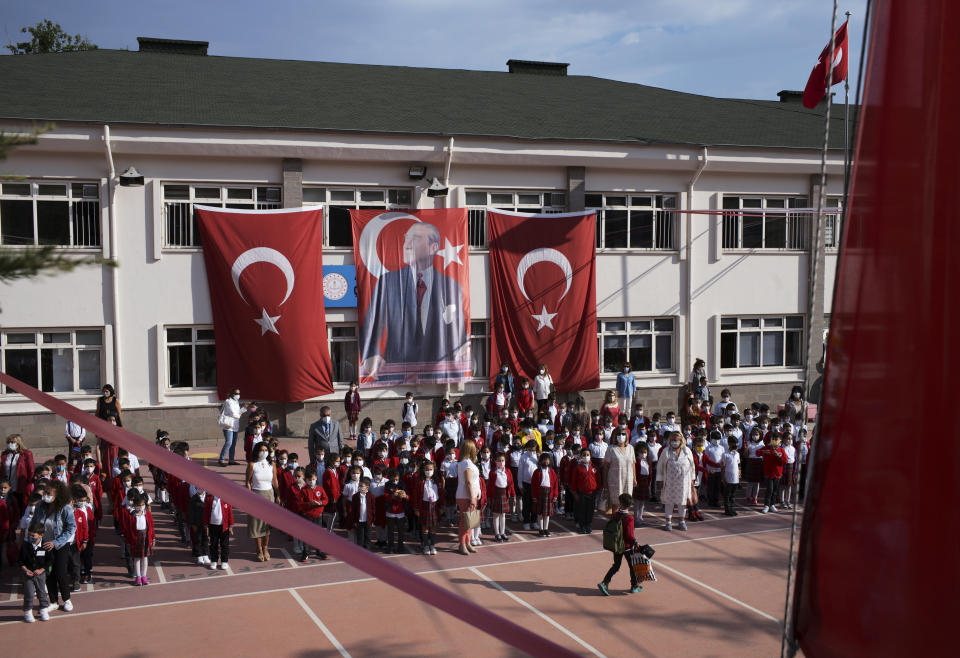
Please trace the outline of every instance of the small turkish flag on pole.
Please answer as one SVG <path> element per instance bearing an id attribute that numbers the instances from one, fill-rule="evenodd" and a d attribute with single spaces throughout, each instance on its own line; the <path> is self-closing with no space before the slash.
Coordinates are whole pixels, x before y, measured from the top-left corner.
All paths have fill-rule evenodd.
<path id="1" fill-rule="evenodd" d="M 804 106 L 811 109 L 817 106 L 827 92 L 828 75 L 829 71 L 827 64 L 830 59 L 831 44 L 827 44 L 820 56 L 810 75 L 803 93 L 802 101 Z M 837 31 L 834 36 L 833 74 L 829 81 L 831 85 L 836 84 L 846 79 L 848 70 L 848 52 L 847 21 Z"/>

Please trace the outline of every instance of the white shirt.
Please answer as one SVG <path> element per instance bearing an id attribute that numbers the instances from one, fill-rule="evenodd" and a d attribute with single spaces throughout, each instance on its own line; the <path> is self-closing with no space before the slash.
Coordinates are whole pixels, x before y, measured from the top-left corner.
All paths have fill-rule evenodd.
<path id="1" fill-rule="evenodd" d="M 534 397 L 538 400 L 543 400 L 547 398 L 550 392 L 550 388 L 553 383 L 552 377 L 549 374 L 543 375 L 538 374 L 534 379 L 533 385 Z"/>
<path id="2" fill-rule="evenodd" d="M 518 468 L 518 478 L 521 484 L 528 484 L 531 482 L 534 471 L 538 468 L 538 459 L 535 453 L 531 455 L 529 451 L 524 451 Z"/>
<path id="3" fill-rule="evenodd" d="M 755 444 L 749 441 L 746 445 L 746 454 L 747 458 L 758 458 L 757 451 L 765 446 L 761 440 Z"/>
<path id="4" fill-rule="evenodd" d="M 360 501 L 359 518 L 358 523 L 367 523 L 367 501 L 365 495 L 361 495 L 359 501 Z"/>
<path id="5" fill-rule="evenodd" d="M 436 502 L 438 499 L 437 485 L 432 478 L 424 481 L 423 501 L 428 502 Z"/>
<path id="6" fill-rule="evenodd" d="M 65 428 L 65 434 L 74 439 L 80 439 L 81 443 L 85 437 L 86 433 L 84 428 L 76 423 L 68 421 Z"/>
<path id="7" fill-rule="evenodd" d="M 647 460 L 639 460 L 640 468 L 640 475 L 649 475 L 650 469 L 649 464 Z"/>
<path id="8" fill-rule="evenodd" d="M 458 478 L 459 476 L 458 464 L 454 459 L 446 458 L 439 465 L 441 472 L 445 478 Z"/>
<path id="9" fill-rule="evenodd" d="M 514 468 L 518 468 L 524 453 L 524 451 L 520 450 L 511 450 L 509 453 L 510 465 Z"/>
<path id="10" fill-rule="evenodd" d="M 723 417 L 725 415 L 725 411 L 728 405 L 732 403 L 731 399 L 726 402 L 721 400 L 716 403 L 714 407 L 713 414 L 715 416 L 719 416 Z"/>
<path id="11" fill-rule="evenodd" d="M 388 481 L 386 478 L 382 478 L 379 482 L 375 479 L 372 479 L 369 490 L 375 497 L 379 497 L 384 495 L 385 486 Z"/>
<path id="12" fill-rule="evenodd" d="M 726 451 L 719 441 L 716 445 L 709 443 L 705 450 L 705 454 L 712 462 L 722 463 L 723 457 Z M 708 473 L 715 473 L 721 471 L 721 466 L 713 467 L 708 464 L 704 464 Z"/>
<path id="13" fill-rule="evenodd" d="M 357 439 L 357 449 L 363 452 L 369 451 L 372 447 L 375 441 L 376 437 L 371 431 L 369 434 L 365 433 L 360 434 Z"/>
<path id="14" fill-rule="evenodd" d="M 127 457 L 129 461 L 129 469 L 132 473 L 136 474 L 140 467 L 139 459 L 133 453 L 128 453 Z M 119 457 L 114 459 L 112 467 L 112 472 L 115 477 L 120 475 L 120 471 L 118 461 Z"/>
<path id="15" fill-rule="evenodd" d="M 681 427 L 675 422 L 672 424 L 666 424 L 661 425 L 660 430 L 660 436 L 662 437 L 668 434 L 673 432 L 677 432 L 681 431 Z"/>
<path id="16" fill-rule="evenodd" d="M 593 441 L 588 444 L 588 449 L 590 452 L 592 459 L 602 461 L 606 455 L 608 444 L 605 442 L 597 442 Z"/>
<path id="17" fill-rule="evenodd" d="M 796 450 L 795 446 L 783 446 L 783 450 L 785 454 L 787 459 L 786 463 L 791 464 L 795 463 L 796 459 Z"/>
<path id="18" fill-rule="evenodd" d="M 479 470 L 475 464 L 465 459 L 458 462 L 458 485 L 456 494 L 456 498 L 465 499 L 469 497 L 469 490 L 473 492 L 474 496 L 479 496 L 480 491 L 479 480 Z M 470 486 L 468 490 L 468 483 Z"/>
<path id="19" fill-rule="evenodd" d="M 495 488 L 506 488 L 508 483 L 507 482 L 506 468 L 503 470 L 495 470 Z"/>
<path id="20" fill-rule="evenodd" d="M 145 512 L 140 515 L 135 515 L 136 523 L 136 530 L 140 531 L 141 530 L 147 530 L 146 514 Z"/>
<path id="21" fill-rule="evenodd" d="M 463 428 L 459 421 L 455 420 L 444 420 L 438 427 L 442 434 L 454 440 L 458 446 L 463 437 Z"/>
<path id="22" fill-rule="evenodd" d="M 662 449 L 663 445 L 658 442 L 656 443 L 648 441 L 648 461 L 652 463 L 659 460 L 659 454 Z"/>
<path id="23" fill-rule="evenodd" d="M 416 427 L 417 423 L 418 403 L 414 401 L 408 404 L 405 400 L 402 410 L 402 422 L 409 422 L 412 427 Z"/>
<path id="24" fill-rule="evenodd" d="M 352 498 L 355 493 L 357 493 L 359 486 L 359 481 L 348 480 L 345 484 L 343 490 L 342 494 L 348 501 L 352 501 Z"/>
<path id="25" fill-rule="evenodd" d="M 253 463 L 251 479 L 251 489 L 258 491 L 272 490 L 273 486 L 273 466 L 266 461 L 258 461 Z"/>
<path id="26" fill-rule="evenodd" d="M 541 476 L 541 487 L 551 487 L 550 472 L 550 468 L 540 468 Z"/>
<path id="27" fill-rule="evenodd" d="M 211 525 L 223 525 L 223 518 L 221 504 L 221 499 L 218 497 L 214 497 L 212 503 L 210 522 Z"/>
<path id="28" fill-rule="evenodd" d="M 429 267 L 421 271 L 417 271 L 416 267 L 411 267 L 414 279 L 413 283 L 415 292 L 418 282 L 418 275 L 422 275 L 422 280 L 426 287 L 424 295 L 421 302 L 420 317 L 421 326 L 424 332 L 426 331 L 427 320 L 430 312 L 429 303 L 433 281 L 433 267 Z M 416 304 L 416 297 L 414 297 L 412 303 Z"/>
<path id="29" fill-rule="evenodd" d="M 231 423 L 231 429 L 234 433 L 239 431 L 239 421 L 242 412 L 239 403 L 231 397 L 224 401 L 222 412 L 226 419 L 230 419 Z"/>
<path id="30" fill-rule="evenodd" d="M 730 484 L 735 484 L 739 482 L 739 474 L 738 467 L 740 463 L 740 455 L 738 451 L 728 451 L 724 453 L 722 458 L 723 466 L 723 474 L 724 482 Z"/>

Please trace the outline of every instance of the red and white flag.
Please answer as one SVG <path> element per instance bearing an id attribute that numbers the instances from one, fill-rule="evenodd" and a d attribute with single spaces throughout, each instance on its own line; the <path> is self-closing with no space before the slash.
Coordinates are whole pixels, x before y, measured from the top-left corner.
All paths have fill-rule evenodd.
<path id="1" fill-rule="evenodd" d="M 240 387 L 243 397 L 286 402 L 301 401 L 333 392 L 331 368 L 325 319 L 322 277 L 322 208 L 252 211 L 200 207 L 196 209 L 214 318 L 218 394 L 223 400 L 232 387 Z"/>
<path id="2" fill-rule="evenodd" d="M 495 374 L 503 362 L 511 364 L 519 375 L 533 380 L 540 364 L 546 364 L 558 391 L 562 392 L 597 388 L 599 384 L 599 361 L 597 341 L 595 259 L 595 215 L 591 212 L 533 215 L 489 210 L 487 214 L 490 240 L 491 351 L 490 372 Z"/>
<path id="3" fill-rule="evenodd" d="M 828 75 L 828 62 L 830 58 L 831 44 L 828 43 L 822 52 L 809 77 L 803 93 L 802 102 L 804 106 L 811 109 L 817 106 L 827 93 Z M 833 70 L 830 85 L 836 84 L 846 79 L 848 71 L 848 50 L 847 21 L 836 32 L 833 41 L 834 47 Z"/>
<path id="4" fill-rule="evenodd" d="M 463 382 L 471 378 L 469 268 L 466 208 L 405 211 L 355 210 L 351 214 L 358 293 L 360 385 L 365 386 Z"/>

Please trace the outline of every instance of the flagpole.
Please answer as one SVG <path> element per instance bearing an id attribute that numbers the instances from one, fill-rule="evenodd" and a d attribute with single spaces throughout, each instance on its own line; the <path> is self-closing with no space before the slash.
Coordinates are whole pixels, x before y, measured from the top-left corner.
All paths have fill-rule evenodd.
<path id="1" fill-rule="evenodd" d="M 821 157 L 815 219 L 816 223 L 816 233 L 810 250 L 811 274 L 808 285 L 808 309 L 812 309 L 816 295 L 817 268 L 821 251 L 824 247 L 824 227 L 823 208 L 825 204 L 826 166 L 830 129 L 832 98 L 831 89 L 833 82 L 834 61 L 836 44 L 836 24 L 838 9 L 838 0 L 833 0 L 833 8 L 829 40 L 830 47 L 827 67 L 826 90 L 826 105 L 823 142 Z M 781 642 L 781 658 L 793 658 L 798 650 L 798 645 L 794 640 L 794 608 L 793 599 L 795 595 L 798 554 L 796 544 L 799 537 L 796 503 L 794 501 L 791 523 L 791 531 L 783 631 Z M 807 334 L 807 353 L 808 359 L 813 347 L 814 336 L 808 329 Z M 813 454 L 808 454 L 808 485 L 812 479 Z M 804 390 L 809 391 L 810 382 L 805 375 Z M 814 427 L 814 443 L 817 438 L 819 423 Z M 842 55 L 847 58 L 847 52 Z"/>
<path id="2" fill-rule="evenodd" d="M 849 71 L 844 79 L 845 103 L 844 132 L 844 181 L 846 182 L 849 176 L 850 158 L 849 123 Z M 845 12 L 847 27 L 847 35 L 849 35 L 849 22 L 851 14 L 850 10 Z M 844 53 L 844 57 L 848 57 L 848 53 Z M 835 235 L 837 231 L 837 227 L 835 225 Z M 848 46 L 849 44 L 849 36 L 848 37 Z M 846 198 L 843 202 L 846 203 Z"/>

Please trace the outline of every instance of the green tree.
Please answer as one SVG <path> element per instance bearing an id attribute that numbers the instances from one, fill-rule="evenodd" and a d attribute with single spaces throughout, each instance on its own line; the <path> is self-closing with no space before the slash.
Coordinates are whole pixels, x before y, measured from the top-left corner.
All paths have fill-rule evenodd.
<path id="1" fill-rule="evenodd" d="M 6 47 L 14 54 L 38 54 L 56 52 L 67 52 L 97 49 L 97 45 L 93 44 L 88 40 L 80 35 L 68 35 L 59 24 L 54 23 L 48 19 L 44 19 L 35 26 L 22 28 L 21 32 L 30 34 L 32 39 L 14 44 L 9 42 Z"/>
<path id="2" fill-rule="evenodd" d="M 60 251 L 53 245 L 46 245 L 35 247 L 5 247 L 0 244 L 0 284 L 6 284 L 19 279 L 32 278 L 42 274 L 51 276 L 59 273 L 71 271 L 81 266 L 92 265 L 117 266 L 114 261 L 95 256 L 79 256 Z M 11 148 L 35 143 L 39 135 L 53 128 L 52 124 L 39 128 L 35 128 L 31 133 L 10 135 L 0 131 L 0 160 L 5 159 Z M 0 175 L 0 181 L 21 179 L 23 177 L 10 175 Z"/>

